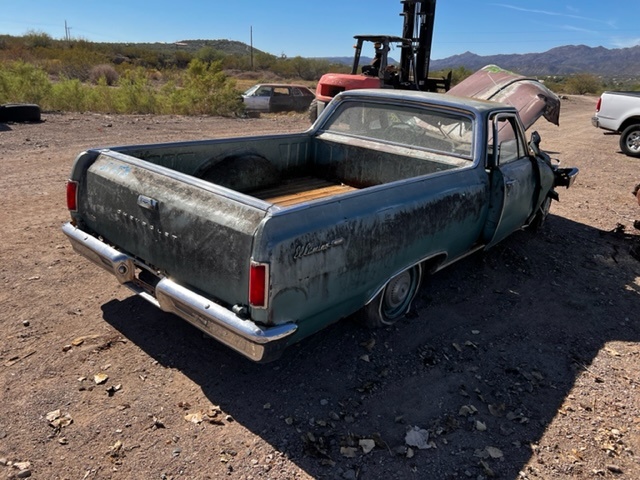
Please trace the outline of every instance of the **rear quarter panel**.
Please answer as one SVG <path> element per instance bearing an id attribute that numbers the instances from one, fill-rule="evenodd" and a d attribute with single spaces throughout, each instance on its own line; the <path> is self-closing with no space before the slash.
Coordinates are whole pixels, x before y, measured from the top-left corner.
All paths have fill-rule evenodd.
<path id="1" fill-rule="evenodd" d="M 278 324 L 290 321 L 299 321 L 300 333 L 305 335 L 356 311 L 372 298 L 393 275 L 431 256 L 438 255 L 451 259 L 466 253 L 479 239 L 487 213 L 488 179 L 484 168 L 472 167 L 424 178 L 417 178 L 369 188 L 324 202 L 276 213 L 266 219 L 256 239 L 254 254 L 258 260 L 271 262 L 270 322 Z"/>
<path id="2" fill-rule="evenodd" d="M 599 127 L 605 129 L 613 131 L 620 131 L 624 129 L 628 123 L 628 119 L 635 118 L 640 123 L 640 92 L 604 92 L 601 97 L 600 111 L 595 114 L 598 120 Z"/>

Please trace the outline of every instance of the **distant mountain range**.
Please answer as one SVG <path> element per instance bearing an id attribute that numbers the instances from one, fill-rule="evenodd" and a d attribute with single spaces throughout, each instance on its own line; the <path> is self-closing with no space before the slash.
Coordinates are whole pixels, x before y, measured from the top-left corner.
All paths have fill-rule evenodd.
<path id="1" fill-rule="evenodd" d="M 481 56 L 468 52 L 439 60 L 431 60 L 430 70 L 441 70 L 454 68 L 462 66 L 474 71 L 488 64 L 496 64 L 503 68 L 515 71 L 524 75 L 567 75 L 579 73 L 588 73 L 608 77 L 640 77 L 640 45 L 635 47 L 619 49 L 607 49 L 603 47 L 590 47 L 583 45 L 572 45 L 554 48 L 542 53 L 518 54 L 508 54 L 488 56 Z"/>
<path id="2" fill-rule="evenodd" d="M 635 47 L 619 49 L 607 49 L 603 47 L 590 47 L 583 45 L 568 45 L 554 48 L 542 53 L 518 54 L 506 54 L 486 56 L 481 56 L 468 52 L 443 59 L 431 60 L 430 65 L 430 71 L 446 70 L 462 67 L 475 71 L 489 64 L 494 64 L 506 69 L 525 75 L 551 76 L 556 75 L 569 75 L 579 73 L 587 73 L 612 78 L 616 77 L 633 78 L 640 77 L 640 45 Z M 325 60 L 337 63 L 351 64 L 352 59 L 347 57 L 330 57 Z"/>
<path id="3" fill-rule="evenodd" d="M 569 45 L 554 48 L 542 53 L 516 54 L 507 54 L 482 56 L 469 52 L 437 60 L 431 60 L 430 71 L 446 70 L 462 67 L 475 71 L 489 64 L 494 64 L 506 69 L 525 75 L 540 76 L 567 75 L 582 73 L 588 73 L 609 78 L 627 79 L 632 78 L 640 78 L 640 45 L 628 48 L 616 49 L 609 49 L 602 47 L 590 47 L 583 45 Z M 203 47 L 210 47 L 228 54 L 245 54 L 251 50 L 250 46 L 241 42 L 228 40 L 186 40 L 177 43 L 172 47 L 194 52 Z M 351 65 L 353 57 L 321 57 L 326 61 Z M 361 64 L 369 63 L 371 59 L 362 55 Z M 255 53 L 262 51 L 254 48 Z"/>

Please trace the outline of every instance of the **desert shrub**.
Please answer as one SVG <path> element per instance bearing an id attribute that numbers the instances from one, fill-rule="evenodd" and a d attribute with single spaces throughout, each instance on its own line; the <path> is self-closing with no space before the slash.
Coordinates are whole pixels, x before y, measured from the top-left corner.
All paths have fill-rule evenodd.
<path id="1" fill-rule="evenodd" d="M 205 46 L 196 51 L 195 58 L 196 58 L 204 62 L 209 62 L 218 61 L 224 58 L 225 55 L 221 52 L 217 50 L 210 46 Z"/>
<path id="2" fill-rule="evenodd" d="M 188 52 L 182 51 L 176 51 L 174 53 L 172 62 L 174 66 L 181 69 L 185 69 L 193 58 L 193 55 Z"/>
<path id="3" fill-rule="evenodd" d="M 62 49 L 58 51 L 56 58 L 60 60 L 60 74 L 66 78 L 72 79 L 75 78 L 84 82 L 89 80 L 90 72 L 94 66 L 104 64 L 106 60 L 105 56 L 99 52 L 88 48 L 85 44 L 73 44 L 72 48 Z"/>
<path id="4" fill-rule="evenodd" d="M 155 92 L 147 77 L 146 72 L 143 68 L 138 68 L 127 71 L 124 75 L 120 77 L 115 95 L 114 107 L 118 113 L 131 113 L 146 114 L 157 113 L 158 104 Z"/>
<path id="5" fill-rule="evenodd" d="M 30 49 L 41 48 L 46 48 L 51 47 L 54 42 L 52 37 L 48 33 L 33 31 L 29 31 L 23 38 L 25 46 Z"/>
<path id="6" fill-rule="evenodd" d="M 89 95 L 90 87 L 84 84 L 77 79 L 66 79 L 52 84 L 51 95 L 47 102 L 46 106 L 56 110 L 73 111 L 77 111 L 81 112 L 87 110 L 87 100 Z"/>
<path id="7" fill-rule="evenodd" d="M 33 65 L 20 61 L 4 64 L 0 64 L 0 103 L 16 102 L 21 103 L 31 103 L 42 104 L 45 99 L 49 96 L 51 89 L 51 83 L 45 71 Z"/>
<path id="8" fill-rule="evenodd" d="M 117 104 L 117 96 L 118 88 L 116 87 L 107 85 L 105 78 L 101 77 L 95 86 L 89 88 L 86 97 L 86 107 L 88 111 L 107 113 L 114 113 L 118 111 Z"/>
<path id="9" fill-rule="evenodd" d="M 108 64 L 102 64 L 94 66 L 90 69 L 89 76 L 89 80 L 94 84 L 98 84 L 99 80 L 103 78 L 107 85 L 114 85 L 118 82 L 119 76 L 118 72 L 116 71 L 114 67 Z"/>
<path id="10" fill-rule="evenodd" d="M 602 88 L 602 82 L 595 76 L 591 74 L 586 74 L 577 74 L 572 76 L 567 79 L 564 85 L 564 93 L 574 94 L 578 94 L 580 95 L 590 93 L 598 93 Z"/>
<path id="11" fill-rule="evenodd" d="M 166 96 L 165 109 L 172 113 L 187 114 L 200 114 L 230 116 L 242 111 L 242 100 L 235 88 L 235 83 L 226 77 L 222 70 L 221 62 L 208 63 L 194 58 L 190 63 L 185 76 L 182 81 L 183 87 L 178 89 L 173 82 L 166 85 L 162 92 Z"/>

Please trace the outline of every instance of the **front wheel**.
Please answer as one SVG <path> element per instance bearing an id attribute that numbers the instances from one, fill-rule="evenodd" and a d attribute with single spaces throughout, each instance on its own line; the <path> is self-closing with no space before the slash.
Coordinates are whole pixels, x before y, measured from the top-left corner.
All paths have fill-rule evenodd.
<path id="1" fill-rule="evenodd" d="M 551 197 L 546 197 L 536 213 L 533 219 L 528 226 L 529 230 L 534 232 L 540 229 L 545 222 L 549 214 L 551 202 L 552 201 Z"/>
<path id="2" fill-rule="evenodd" d="M 635 124 L 627 127 L 622 133 L 620 139 L 620 148 L 626 155 L 634 157 L 640 157 L 640 124 Z"/>
<path id="3" fill-rule="evenodd" d="M 373 328 L 378 328 L 392 325 L 398 320 L 407 314 L 416 295 L 419 287 L 422 275 L 422 271 L 420 266 L 415 266 L 402 272 L 389 280 L 379 294 L 368 304 L 361 310 L 359 316 L 362 322 L 367 326 Z"/>

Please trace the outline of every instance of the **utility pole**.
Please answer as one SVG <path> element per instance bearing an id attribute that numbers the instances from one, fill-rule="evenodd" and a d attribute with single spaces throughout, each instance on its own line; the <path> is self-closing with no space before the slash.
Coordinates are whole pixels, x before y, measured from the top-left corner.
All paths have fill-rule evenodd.
<path id="1" fill-rule="evenodd" d="M 71 27 L 68 27 L 67 22 L 65 19 L 65 39 L 68 43 L 71 39 L 70 34 Z"/>
<path id="2" fill-rule="evenodd" d="M 252 26 L 250 26 L 250 67 L 252 71 L 254 69 L 253 54 L 253 39 Z"/>

